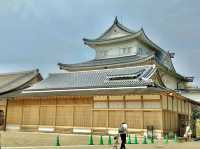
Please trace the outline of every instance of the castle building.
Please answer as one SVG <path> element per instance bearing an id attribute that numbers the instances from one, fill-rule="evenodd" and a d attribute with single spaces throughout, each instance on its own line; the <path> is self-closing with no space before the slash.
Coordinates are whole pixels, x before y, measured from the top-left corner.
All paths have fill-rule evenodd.
<path id="1" fill-rule="evenodd" d="M 175 132 L 181 136 L 186 123 L 191 121 L 192 108 L 195 104 L 199 107 L 200 103 L 184 96 L 179 91 L 187 88 L 189 84 L 193 81 L 193 77 L 186 77 L 176 72 L 171 59 L 174 57 L 174 54 L 161 48 L 148 38 L 143 29 L 136 31 L 131 30 L 123 25 L 115 18 L 112 26 L 105 31 L 102 35 L 95 39 L 83 39 L 84 43 L 91 48 L 95 50 L 96 54 L 95 58 L 89 61 L 75 64 L 68 64 L 58 63 L 59 67 L 66 72 L 60 73 L 52 73 L 45 79 L 25 89 L 19 94 L 12 96 L 7 96 L 6 113 L 6 129 L 12 129 L 38 131 L 46 131 L 70 133 L 102 133 L 104 132 L 111 133 L 116 130 L 122 122 L 127 122 L 130 133 L 143 133 L 148 126 L 152 126 L 155 133 L 160 134 L 166 133 L 170 131 Z"/>

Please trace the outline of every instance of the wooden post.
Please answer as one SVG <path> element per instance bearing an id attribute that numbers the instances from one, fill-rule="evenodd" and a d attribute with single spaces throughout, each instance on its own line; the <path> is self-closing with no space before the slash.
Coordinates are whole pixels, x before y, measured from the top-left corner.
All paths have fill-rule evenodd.
<path id="1" fill-rule="evenodd" d="M 167 112 L 169 110 L 168 99 L 168 94 L 166 95 L 167 97 Z"/>
<path id="2" fill-rule="evenodd" d="M 109 96 L 107 96 L 107 102 L 108 106 L 107 113 L 107 130 L 109 127 Z"/>
<path id="3" fill-rule="evenodd" d="M 124 116 L 123 121 L 127 123 L 126 118 L 126 109 L 125 111 L 126 107 L 126 103 L 125 96 L 123 96 L 123 108 Z"/>
<path id="4" fill-rule="evenodd" d="M 141 104 L 142 108 L 141 106 L 142 110 L 143 108 L 142 113 L 142 129 L 144 129 L 144 104 L 143 95 L 141 97 Z"/>
<path id="5" fill-rule="evenodd" d="M 21 126 L 23 125 L 23 114 L 24 108 L 23 110 L 24 103 L 24 99 L 19 99 L 22 100 L 21 105 L 21 117 L 20 128 L 21 130 Z"/>
<path id="6" fill-rule="evenodd" d="M 75 100 L 73 96 L 72 98 L 71 101 L 72 99 L 73 111 L 73 125 L 72 125 L 74 129 L 75 122 L 74 124 L 75 118 L 75 101 L 73 100 Z"/>
<path id="7" fill-rule="evenodd" d="M 163 110 L 163 106 L 162 99 L 162 95 L 160 95 L 160 100 L 161 108 L 160 106 L 161 110 L 161 115 L 162 119 L 161 124 L 161 129 L 163 132 L 164 127 L 164 123 Z"/>
<path id="8" fill-rule="evenodd" d="M 176 131 L 177 133 L 178 123 L 178 119 L 179 107 L 179 102 L 177 96 L 176 98 L 177 106 L 176 119 Z"/>
<path id="9" fill-rule="evenodd" d="M 92 104 L 91 108 L 91 116 L 92 114 L 91 123 L 91 132 L 93 132 L 93 123 L 94 115 L 94 111 L 92 109 L 94 109 L 94 96 L 90 97 L 89 97 L 91 101 L 91 106 Z"/>
<path id="10" fill-rule="evenodd" d="M 57 115 L 57 96 L 55 96 L 55 101 L 56 99 L 55 106 L 56 106 L 55 109 L 56 107 L 55 112 L 55 119 L 54 126 L 55 124 L 55 129 L 56 131 L 56 127 Z"/>
<path id="11" fill-rule="evenodd" d="M 172 95 L 172 106 L 171 119 L 171 130 L 174 130 L 174 99 Z"/>
<path id="12" fill-rule="evenodd" d="M 165 119 L 166 127 L 166 131 L 168 131 L 170 127 L 170 123 L 169 114 L 169 106 L 168 93 L 166 95 L 166 101 L 167 99 L 166 104 L 167 102 L 167 107 L 165 108 L 167 108 L 165 112 Z"/>
<path id="13" fill-rule="evenodd" d="M 40 117 L 41 113 L 40 115 L 41 109 L 41 97 L 37 100 L 39 100 L 39 113 L 38 124 L 38 128 L 40 124 Z"/>
<path id="14" fill-rule="evenodd" d="M 9 98 L 7 98 L 6 101 L 5 113 L 5 117 L 4 128 L 4 132 L 6 130 L 7 122 L 7 114 L 8 106 L 8 102 Z"/>

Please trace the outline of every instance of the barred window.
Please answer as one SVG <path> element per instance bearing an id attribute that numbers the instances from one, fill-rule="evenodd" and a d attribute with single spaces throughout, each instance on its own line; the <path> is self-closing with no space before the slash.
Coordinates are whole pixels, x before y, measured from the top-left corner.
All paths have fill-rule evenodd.
<path id="1" fill-rule="evenodd" d="M 2 110 L 0 110 L 0 125 L 3 125 L 4 123 L 4 111 Z"/>
<path id="2" fill-rule="evenodd" d="M 97 109 L 107 109 L 108 107 L 108 106 L 107 102 L 104 102 L 100 101 L 98 102 L 94 102 L 94 108 Z"/>

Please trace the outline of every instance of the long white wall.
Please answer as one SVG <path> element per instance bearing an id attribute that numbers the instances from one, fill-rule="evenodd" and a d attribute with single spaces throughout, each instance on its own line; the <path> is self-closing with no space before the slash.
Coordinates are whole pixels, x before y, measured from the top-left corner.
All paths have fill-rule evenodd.
<path id="1" fill-rule="evenodd" d="M 136 40 L 130 40 L 132 41 L 127 41 L 116 43 L 109 44 L 99 45 L 93 48 L 96 50 L 96 59 L 112 58 L 117 57 L 127 56 L 139 54 L 140 55 L 146 56 L 152 54 L 153 52 L 154 51 L 150 49 Z"/>

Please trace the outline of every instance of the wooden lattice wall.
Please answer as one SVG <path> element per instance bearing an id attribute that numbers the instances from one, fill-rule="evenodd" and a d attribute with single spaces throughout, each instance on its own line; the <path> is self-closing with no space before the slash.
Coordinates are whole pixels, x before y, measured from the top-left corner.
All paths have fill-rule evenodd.
<path id="1" fill-rule="evenodd" d="M 38 126 L 55 127 L 67 127 L 88 128 L 92 128 L 96 129 L 101 128 L 118 128 L 121 122 L 127 122 L 130 129 L 146 129 L 148 125 L 153 125 L 154 129 L 163 130 L 171 130 L 176 131 L 178 127 L 178 114 L 191 115 L 191 103 L 182 98 L 174 96 L 170 96 L 166 94 L 159 95 L 159 94 L 152 95 L 144 94 L 146 95 L 107 96 L 81 97 L 75 96 L 71 97 L 67 96 L 41 97 L 20 97 L 8 101 L 7 112 L 7 124 L 13 124 L 26 126 L 31 125 Z"/>

